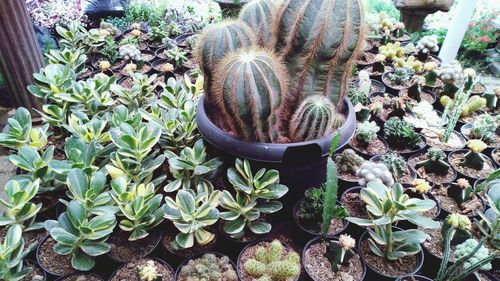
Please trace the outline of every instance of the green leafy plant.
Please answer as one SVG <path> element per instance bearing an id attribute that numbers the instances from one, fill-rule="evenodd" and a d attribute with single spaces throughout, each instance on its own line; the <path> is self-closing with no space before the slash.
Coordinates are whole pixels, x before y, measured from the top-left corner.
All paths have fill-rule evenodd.
<path id="1" fill-rule="evenodd" d="M 77 21 L 73 21 L 65 28 L 59 25 L 56 26 L 55 29 L 59 36 L 63 37 L 58 43 L 64 47 L 76 49 L 82 46 L 82 43 L 86 34 L 85 28 Z"/>
<path id="2" fill-rule="evenodd" d="M 213 190 L 213 186 L 210 181 L 214 176 L 217 171 L 222 164 L 222 160 L 219 158 L 212 158 L 210 159 L 206 152 L 206 147 L 202 139 L 200 139 L 194 144 L 193 148 L 187 147 L 182 150 L 179 155 L 177 155 L 170 151 L 164 151 L 168 159 L 170 172 L 174 179 L 167 184 L 164 188 L 165 192 L 173 192 L 179 189 L 189 190 L 190 189 L 194 189 L 198 190 L 198 193 L 203 193 L 207 190 Z"/>
<path id="3" fill-rule="evenodd" d="M 156 96 L 153 90 L 158 86 L 154 82 L 158 76 L 156 74 L 149 76 L 145 75 L 141 73 L 132 73 L 131 75 L 133 82 L 133 84 L 131 88 L 124 87 L 117 84 L 111 85 L 111 91 L 115 94 L 117 98 L 120 103 L 126 106 L 131 110 L 136 110 L 140 108 L 145 108 L 149 106 L 156 100 Z"/>
<path id="4" fill-rule="evenodd" d="M 166 177 L 165 175 L 154 178 L 153 172 L 165 162 L 165 155 L 157 155 L 158 150 L 152 150 L 159 140 L 161 132 L 156 125 L 141 123 L 137 128 L 125 123 L 116 128 L 112 129 L 110 132 L 112 142 L 117 147 L 117 151 L 112 153 L 110 157 L 112 163 L 105 166 L 108 172 L 113 179 L 123 176 L 126 176 L 137 184 L 147 184 L 151 182 L 156 186 L 162 182 Z"/>
<path id="5" fill-rule="evenodd" d="M 166 55 L 169 59 L 173 61 L 175 66 L 178 67 L 184 65 L 182 64 L 188 60 L 189 59 L 185 56 L 188 54 L 181 49 L 177 47 L 175 47 L 166 51 Z"/>
<path id="6" fill-rule="evenodd" d="M 133 127 L 136 127 L 140 125 L 142 121 L 141 115 L 137 112 L 132 110 L 129 110 L 126 106 L 122 105 L 117 105 L 119 106 L 114 107 L 112 112 L 108 112 L 107 115 L 107 119 L 112 129 L 120 126 L 121 124 L 126 123 Z"/>
<path id="7" fill-rule="evenodd" d="M 130 232 L 129 241 L 135 241 L 144 238 L 150 234 L 147 232 L 159 225 L 163 220 L 163 213 L 161 205 L 163 198 L 162 194 L 155 194 L 156 190 L 153 183 L 143 184 L 132 183 L 125 177 L 120 177 L 113 180 L 111 184 L 112 191 L 111 195 L 114 200 L 120 209 L 118 216 L 123 216 L 124 218 L 120 220 L 119 227 L 126 232 Z"/>
<path id="8" fill-rule="evenodd" d="M 77 75 L 81 74 L 84 70 L 85 66 L 85 62 L 87 58 L 81 49 L 70 49 L 66 48 L 61 50 L 51 50 L 44 55 L 48 58 L 50 64 L 57 64 L 66 65 L 70 67 L 75 73 Z"/>
<path id="9" fill-rule="evenodd" d="M 500 192 L 499 185 L 498 181 L 488 188 L 488 191 L 485 196 L 488 202 L 489 208 L 484 212 L 479 212 L 481 219 L 476 223 L 479 229 L 488 239 L 488 243 L 492 246 L 499 250 L 500 250 Z"/>
<path id="10" fill-rule="evenodd" d="M 54 104 L 66 109 L 66 102 L 61 97 L 61 95 L 72 91 L 72 87 L 76 77 L 75 72 L 71 69 L 69 65 L 51 64 L 41 69 L 39 73 L 34 73 L 34 85 L 29 85 L 28 88 L 31 94 L 41 99 L 46 103 Z"/>
<path id="11" fill-rule="evenodd" d="M 267 249 L 260 246 L 255 249 L 255 258 L 248 259 L 243 265 L 243 270 L 251 276 L 255 278 L 261 278 L 258 280 L 287 280 L 296 278 L 300 273 L 300 256 L 294 251 L 287 253 L 284 251 L 284 247 L 279 240 L 272 241 Z"/>
<path id="12" fill-rule="evenodd" d="M 253 174 L 248 160 L 236 159 L 235 167 L 228 169 L 227 174 L 229 180 L 235 192 L 235 197 L 227 190 L 223 190 L 221 198 L 221 207 L 226 211 L 219 213 L 222 219 L 227 221 L 223 227 L 225 232 L 235 239 L 242 238 L 245 234 L 246 227 L 252 232 L 256 234 L 262 234 L 269 233 L 272 225 L 262 220 L 261 214 L 272 214 L 282 209 L 282 204 L 278 201 L 271 201 L 281 198 L 289 191 L 285 185 L 279 184 L 279 174 L 277 170 L 272 170 L 260 169 L 257 173 Z"/>
<path id="13" fill-rule="evenodd" d="M 104 58 L 106 58 L 109 62 L 113 63 L 117 62 L 120 57 L 120 56 L 117 49 L 117 45 L 115 39 L 112 37 L 108 36 L 105 40 L 104 44 L 101 49 L 101 51 L 100 51 Z"/>
<path id="14" fill-rule="evenodd" d="M 360 226 L 373 227 L 373 229 L 368 229 L 369 236 L 368 243 L 371 250 L 377 256 L 390 260 L 397 260 L 403 257 L 414 255 L 421 251 L 420 244 L 430 237 L 424 232 L 416 229 L 393 231 L 393 223 L 399 221 L 408 221 L 419 226 L 426 228 L 437 228 L 440 226 L 438 222 L 423 216 L 422 213 L 433 208 L 437 204 L 429 199 L 422 200 L 415 198 L 411 198 L 405 193 L 401 184 L 396 183 L 390 188 L 380 183 L 372 181 L 368 183 L 366 187 L 361 190 L 361 198 L 367 205 L 367 210 L 371 219 L 365 219 L 350 217 L 345 219 Z"/>
<path id="15" fill-rule="evenodd" d="M 81 139 L 72 136 L 66 140 L 64 148 L 66 160 L 60 160 L 52 159 L 49 163 L 50 168 L 56 172 L 57 174 L 66 175 L 74 168 L 80 169 L 84 172 L 89 176 L 93 174 L 100 168 L 94 165 L 98 154 L 94 141 L 87 143 Z"/>
<path id="16" fill-rule="evenodd" d="M 25 248 L 25 242 L 22 236 L 22 228 L 18 225 L 14 225 L 9 227 L 8 227 L 4 238 L 0 246 L 0 279 L 7 281 L 18 281 L 23 280 L 25 276 L 29 274 L 32 270 L 32 268 L 23 267 L 23 260 L 33 249 L 37 245 L 33 244 Z"/>
<path id="17" fill-rule="evenodd" d="M 203 246 L 208 244 L 214 240 L 215 235 L 208 230 L 206 228 L 216 223 L 219 218 L 219 212 L 217 208 L 220 204 L 219 200 L 221 195 L 220 191 L 216 191 L 209 193 L 196 194 L 191 190 L 179 190 L 175 198 L 175 200 L 169 197 L 165 198 L 166 203 L 163 207 L 164 216 L 173 222 L 175 226 L 180 232 L 172 243 L 173 249 L 184 249 L 193 247 L 195 242 L 199 245 Z"/>
<path id="18" fill-rule="evenodd" d="M 426 154 L 426 159 L 417 163 L 414 168 L 418 169 L 423 168 L 426 173 L 433 173 L 439 175 L 447 175 L 451 167 L 449 163 L 448 165 L 446 154 L 439 148 L 430 148 Z"/>
<path id="19" fill-rule="evenodd" d="M 47 135 L 48 125 L 45 125 L 39 128 L 32 128 L 31 114 L 25 107 L 19 107 L 11 118 L 7 119 L 8 129 L 5 133 L 0 133 L 0 145 L 14 150 L 18 150 L 25 145 L 31 146 L 37 149 L 42 149 L 48 144 Z"/>
<path id="20" fill-rule="evenodd" d="M 421 136 L 416 132 L 414 126 L 408 122 L 404 121 L 398 117 L 391 117 L 384 125 L 384 135 L 387 141 L 391 147 L 398 149 L 413 149 L 419 147 L 423 141 Z"/>
<path id="21" fill-rule="evenodd" d="M 49 163 L 53 156 L 54 150 L 54 146 L 48 147 L 45 151 L 41 153 L 29 146 L 24 146 L 19 150 L 17 154 L 13 154 L 9 156 L 9 160 L 17 167 L 26 173 L 15 176 L 16 179 L 25 179 L 33 181 L 40 180 L 39 193 L 43 193 L 55 190 L 60 188 L 63 186 L 56 181 L 56 173 L 50 168 Z"/>
<path id="22" fill-rule="evenodd" d="M 109 88 L 116 82 L 116 76 L 108 76 L 102 73 L 99 73 L 93 77 L 84 81 L 79 81 L 73 84 L 73 90 L 69 93 L 62 93 L 60 96 L 63 100 L 70 103 L 70 108 L 72 112 L 81 112 L 90 115 L 97 115 L 115 104 Z"/>
<path id="23" fill-rule="evenodd" d="M 110 245 L 105 242 L 113 230 L 116 224 L 116 217 L 112 214 L 108 214 L 90 217 L 88 213 L 81 202 L 74 201 L 69 202 L 66 212 L 62 213 L 57 220 L 49 220 L 45 221 L 45 228 L 49 231 L 50 235 L 56 242 L 54 249 L 57 254 L 62 255 L 71 255 L 71 264 L 74 269 L 82 271 L 87 271 L 92 269 L 95 265 L 94 257 L 107 253 L 110 249 Z"/>
<path id="24" fill-rule="evenodd" d="M 6 198 L 4 199 L 0 198 L 0 204 L 8 209 L 0 216 L 0 226 L 6 226 L 16 224 L 20 226 L 25 231 L 37 230 L 43 228 L 43 224 L 39 223 L 35 223 L 37 213 L 41 208 L 43 204 L 35 204 L 30 202 L 38 192 L 39 186 L 39 180 L 32 181 L 21 179 L 19 180 L 10 180 L 6 183 L 5 190 Z"/>
<path id="25" fill-rule="evenodd" d="M 68 124 L 63 126 L 74 136 L 80 138 L 87 143 L 94 141 L 100 147 L 110 141 L 110 137 L 109 133 L 106 129 L 107 122 L 103 119 L 96 115 L 94 115 L 91 120 L 85 113 L 81 112 L 72 112 L 68 118 Z"/>

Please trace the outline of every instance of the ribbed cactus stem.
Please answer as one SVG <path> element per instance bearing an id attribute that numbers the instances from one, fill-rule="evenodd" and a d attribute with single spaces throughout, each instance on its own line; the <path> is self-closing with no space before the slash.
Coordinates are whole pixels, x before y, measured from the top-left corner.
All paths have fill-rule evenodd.
<path id="1" fill-rule="evenodd" d="M 348 81 L 353 64 L 362 50 L 363 44 L 364 28 L 362 4 L 360 0 L 284 0 L 279 9 L 275 29 L 277 36 L 276 50 L 281 53 L 288 68 L 291 79 L 291 90 L 294 97 L 303 98 L 315 94 L 325 96 L 335 103 L 341 101 L 348 89 Z"/>
<path id="2" fill-rule="evenodd" d="M 253 0 L 245 5 L 241 11 L 239 15 L 239 19 L 248 24 L 254 32 L 256 36 L 255 41 L 259 46 L 264 47 L 274 46 L 276 43 L 276 36 L 273 36 L 272 31 L 272 25 L 274 14 L 277 8 L 274 1 L 264 0 Z"/>
<path id="3" fill-rule="evenodd" d="M 334 122 L 337 114 L 335 110 L 335 107 L 331 101 L 326 97 L 318 95 L 312 95 L 314 96 L 307 97 L 299 106 L 295 112 L 290 122 L 289 135 L 292 142 L 298 142 L 312 140 L 320 138 L 331 133 L 335 130 Z"/>
<path id="4" fill-rule="evenodd" d="M 285 69 L 279 58 L 267 50 L 254 48 L 240 50 L 232 54 L 219 63 L 214 79 L 211 96 L 219 114 L 227 127 L 233 132 L 246 141 L 267 142 L 275 142 L 280 141 L 280 132 L 282 128 L 283 119 L 288 118 L 290 102 L 288 100 L 287 81 L 288 81 Z"/>

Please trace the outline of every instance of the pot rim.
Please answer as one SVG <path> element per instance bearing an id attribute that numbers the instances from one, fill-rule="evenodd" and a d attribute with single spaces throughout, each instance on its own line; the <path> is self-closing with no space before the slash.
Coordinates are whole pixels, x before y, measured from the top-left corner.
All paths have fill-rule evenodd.
<path id="1" fill-rule="evenodd" d="M 205 95 L 201 96 L 197 106 L 197 111 L 196 122 L 200 133 L 206 141 L 215 147 L 236 156 L 251 160 L 272 163 L 282 163 L 287 150 L 295 148 L 303 148 L 310 147 L 319 151 L 322 158 L 328 154 L 331 142 L 337 131 L 343 132 L 337 150 L 345 146 L 355 133 L 355 125 L 356 119 L 354 109 L 352 104 L 348 97 L 343 98 L 347 111 L 347 116 L 344 124 L 333 133 L 316 140 L 294 143 L 281 144 L 273 143 L 250 143 L 239 139 L 216 126 L 209 118 L 205 110 Z"/>

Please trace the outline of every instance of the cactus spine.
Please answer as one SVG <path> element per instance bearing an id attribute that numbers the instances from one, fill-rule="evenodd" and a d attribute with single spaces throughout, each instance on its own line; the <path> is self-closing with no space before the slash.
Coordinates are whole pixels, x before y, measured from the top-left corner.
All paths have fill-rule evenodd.
<path id="1" fill-rule="evenodd" d="M 240 50 L 227 57 L 219 63 L 214 79 L 212 90 L 213 100 L 220 111 L 226 126 L 236 133 L 246 141 L 269 142 L 275 142 L 280 140 L 280 132 L 282 128 L 282 119 L 286 114 L 289 103 L 287 99 L 288 94 L 286 81 L 288 81 L 285 69 L 280 60 L 272 52 L 261 49 L 252 48 Z"/>
<path id="2" fill-rule="evenodd" d="M 328 97 L 335 103 L 341 101 L 348 88 L 348 80 L 355 60 L 361 51 L 364 32 L 363 13 L 362 5 L 360 0 L 344 0 L 340 1 L 330 0 L 285 0 L 279 9 L 274 28 L 277 36 L 276 50 L 281 53 L 288 68 L 292 83 L 290 88 L 293 92 L 293 96 L 302 98 L 310 95 L 317 94 Z"/>
<path id="3" fill-rule="evenodd" d="M 326 97 L 317 95 L 313 95 L 306 98 L 300 105 L 295 112 L 290 122 L 289 135 L 292 142 L 296 142 L 312 140 L 320 138 L 331 133 L 335 130 L 335 119 L 337 115 L 334 104 Z"/>
<path id="4" fill-rule="evenodd" d="M 225 55 L 238 49 L 253 45 L 254 39 L 254 34 L 250 27 L 246 23 L 239 21 L 227 21 L 213 25 L 205 29 L 203 33 L 200 36 L 196 50 L 196 54 L 200 69 L 203 73 L 205 77 L 205 81 L 209 82 L 212 73 L 214 73 L 217 63 L 220 62 Z"/>
<path id="5" fill-rule="evenodd" d="M 276 9 L 276 5 L 273 1 L 265 0 L 253 0 L 245 5 L 241 11 L 239 15 L 239 19 L 249 25 L 255 33 L 256 37 L 256 42 L 260 47 L 275 46 L 276 37 L 272 33 L 272 27 L 271 25 L 273 16 Z"/>

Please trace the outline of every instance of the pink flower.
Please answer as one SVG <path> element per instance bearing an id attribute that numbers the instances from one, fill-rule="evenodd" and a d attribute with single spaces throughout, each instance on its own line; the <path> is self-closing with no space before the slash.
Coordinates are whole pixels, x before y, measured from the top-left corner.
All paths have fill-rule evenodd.
<path id="1" fill-rule="evenodd" d="M 490 41 L 490 37 L 488 36 L 483 36 L 482 38 L 481 36 L 481 41 L 484 42 L 489 42 Z"/>
<path id="2" fill-rule="evenodd" d="M 469 25 L 469 27 L 474 27 L 476 25 L 475 22 L 470 22 Z"/>

